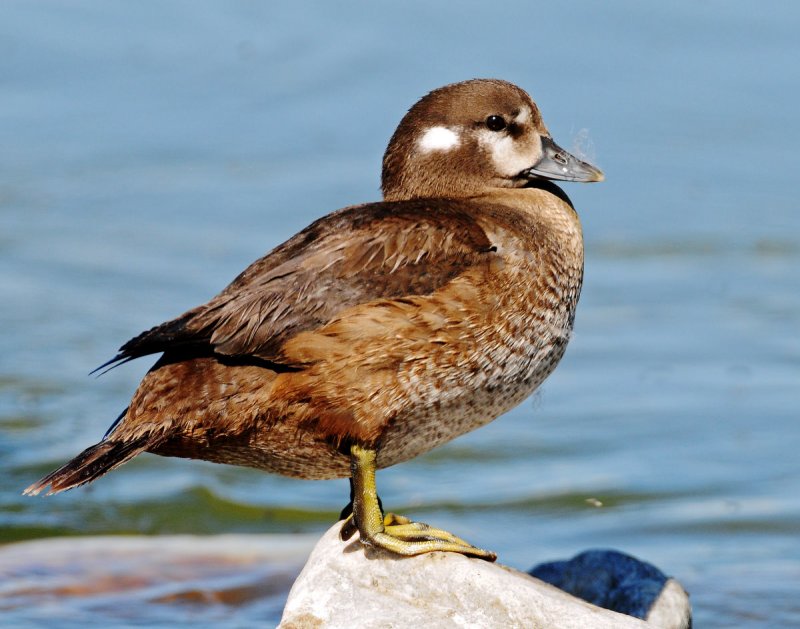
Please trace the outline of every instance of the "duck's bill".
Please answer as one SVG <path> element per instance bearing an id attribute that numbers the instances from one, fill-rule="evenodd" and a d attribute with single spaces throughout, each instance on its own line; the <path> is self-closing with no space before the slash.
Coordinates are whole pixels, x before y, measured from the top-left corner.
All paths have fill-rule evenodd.
<path id="1" fill-rule="evenodd" d="M 604 175 L 599 169 L 579 159 L 560 147 L 549 137 L 542 137 L 542 158 L 530 168 L 521 173 L 523 177 L 530 179 L 545 179 L 584 182 L 599 182 L 604 180 Z"/>

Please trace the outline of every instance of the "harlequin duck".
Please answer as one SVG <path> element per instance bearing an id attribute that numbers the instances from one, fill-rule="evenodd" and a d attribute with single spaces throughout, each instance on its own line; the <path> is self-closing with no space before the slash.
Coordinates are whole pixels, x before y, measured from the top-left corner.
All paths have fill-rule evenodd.
<path id="1" fill-rule="evenodd" d="M 385 201 L 347 207 L 321 218 L 247 268 L 214 299 L 133 338 L 104 367 L 152 354 L 163 354 L 143 379 L 128 406 L 101 441 L 27 489 L 26 494 L 55 493 L 87 483 L 143 452 L 233 464 L 306 479 L 351 477 L 351 499 L 342 531 L 343 539 L 358 532 L 363 543 L 408 556 L 442 549 L 491 560 L 496 556 L 446 532 L 382 511 L 375 485 L 375 470 L 403 462 L 493 420 L 528 397 L 559 363 L 570 336 L 584 272 L 581 222 L 565 193 L 549 180 L 601 182 L 603 173 L 555 145 L 533 100 L 521 88 L 501 80 L 471 80 L 432 90 L 409 110 L 392 137 L 383 160 L 382 187 Z"/>

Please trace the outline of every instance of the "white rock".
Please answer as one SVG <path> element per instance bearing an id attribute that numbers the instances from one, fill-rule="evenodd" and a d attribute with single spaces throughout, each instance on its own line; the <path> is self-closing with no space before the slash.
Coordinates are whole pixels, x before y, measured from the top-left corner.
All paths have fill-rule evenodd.
<path id="1" fill-rule="evenodd" d="M 653 604 L 647 616 L 648 624 L 667 629 L 686 629 L 691 627 L 691 607 L 688 594 L 677 580 L 669 579 L 664 586 L 659 597 Z"/>
<path id="2" fill-rule="evenodd" d="M 320 540 L 291 590 L 279 629 L 336 628 L 358 629 L 414 627 L 506 629 L 516 627 L 551 629 L 646 629 L 657 625 L 591 605 L 552 586 L 511 568 L 452 553 L 433 553 L 406 558 L 362 546 L 355 535 L 349 542 L 339 541 L 340 524 L 336 523 Z"/>

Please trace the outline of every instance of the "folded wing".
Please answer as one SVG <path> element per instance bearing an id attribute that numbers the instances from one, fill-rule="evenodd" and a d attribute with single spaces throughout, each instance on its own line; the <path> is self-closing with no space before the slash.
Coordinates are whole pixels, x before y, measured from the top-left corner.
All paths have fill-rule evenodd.
<path id="1" fill-rule="evenodd" d="M 474 217 L 473 208 L 467 201 L 438 201 L 434 212 L 425 201 L 377 203 L 347 208 L 322 218 L 248 267 L 222 292 L 210 301 L 146 332 L 127 342 L 107 365 L 113 365 L 149 354 L 186 348 L 234 357 L 248 357 L 291 366 L 291 361 L 281 353 L 281 347 L 287 339 L 300 332 L 314 329 L 328 322 L 344 309 L 366 302 L 432 293 L 476 265 L 486 264 L 495 248 Z"/>

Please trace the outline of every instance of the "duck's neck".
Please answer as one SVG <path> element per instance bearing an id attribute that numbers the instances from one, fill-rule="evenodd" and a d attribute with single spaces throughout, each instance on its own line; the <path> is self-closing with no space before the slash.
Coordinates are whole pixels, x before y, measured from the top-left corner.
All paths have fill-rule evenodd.
<path id="1" fill-rule="evenodd" d="M 560 235 L 561 238 L 571 241 L 582 250 L 582 230 L 579 218 L 570 200 L 560 187 L 546 181 L 533 185 L 529 185 L 523 188 L 509 189 L 494 189 L 489 193 L 473 198 L 481 203 L 497 204 L 515 209 L 525 214 L 533 224 L 542 226 Z"/>

